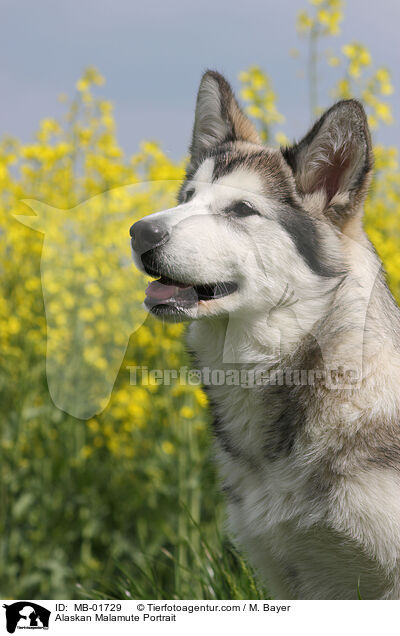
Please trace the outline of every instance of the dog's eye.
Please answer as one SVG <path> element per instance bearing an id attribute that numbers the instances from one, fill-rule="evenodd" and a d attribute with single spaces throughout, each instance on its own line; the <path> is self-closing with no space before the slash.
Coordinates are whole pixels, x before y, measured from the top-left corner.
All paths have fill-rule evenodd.
<path id="1" fill-rule="evenodd" d="M 183 203 L 186 203 L 192 199 L 195 193 L 195 189 L 193 188 L 191 188 L 184 193 L 183 199 Z"/>
<path id="2" fill-rule="evenodd" d="M 257 215 L 258 211 L 249 203 L 245 201 L 239 201 L 229 208 L 229 212 L 234 215 L 238 217 L 244 217 L 252 215 Z"/>

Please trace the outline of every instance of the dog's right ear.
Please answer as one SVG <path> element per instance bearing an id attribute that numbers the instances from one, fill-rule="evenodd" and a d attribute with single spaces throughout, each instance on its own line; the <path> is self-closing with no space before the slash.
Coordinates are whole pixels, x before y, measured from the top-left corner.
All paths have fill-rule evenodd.
<path id="1" fill-rule="evenodd" d="M 191 159 L 190 163 L 192 168 L 197 166 L 202 157 L 214 146 L 229 141 L 241 140 L 257 144 L 261 143 L 255 128 L 239 107 L 232 90 L 229 84 L 221 74 L 209 70 L 203 76 L 201 80 L 197 98 L 194 127 L 190 149 Z"/>

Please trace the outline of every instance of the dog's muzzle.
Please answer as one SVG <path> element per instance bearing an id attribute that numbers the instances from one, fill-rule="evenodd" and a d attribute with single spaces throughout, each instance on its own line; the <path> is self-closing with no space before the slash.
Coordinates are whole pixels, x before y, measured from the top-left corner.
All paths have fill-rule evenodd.
<path id="1" fill-rule="evenodd" d="M 141 268 L 150 276 L 159 279 L 151 281 L 146 290 L 145 306 L 156 315 L 163 316 L 180 316 L 180 319 L 201 302 L 216 301 L 232 294 L 238 289 L 238 284 L 232 280 L 211 282 L 191 280 L 183 280 L 179 274 L 175 275 L 168 264 L 159 261 L 164 260 L 158 248 L 166 243 L 170 238 L 170 234 L 166 226 L 161 222 L 147 218 L 139 221 L 132 225 L 130 229 L 131 242 L 136 261 L 140 261 Z"/>

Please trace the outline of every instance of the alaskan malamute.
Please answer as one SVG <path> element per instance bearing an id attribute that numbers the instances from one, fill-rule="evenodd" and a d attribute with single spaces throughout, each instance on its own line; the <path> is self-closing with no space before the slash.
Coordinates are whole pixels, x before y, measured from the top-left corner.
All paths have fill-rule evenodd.
<path id="1" fill-rule="evenodd" d="M 230 532 L 276 599 L 357 599 L 400 599 L 400 313 L 387 287 L 380 262 L 362 227 L 363 206 L 372 171 L 371 141 L 364 109 L 356 100 L 341 101 L 330 107 L 300 142 L 281 150 L 263 146 L 253 125 L 240 110 L 228 82 L 219 74 L 209 70 L 202 78 L 198 94 L 188 170 L 176 207 L 147 217 L 130 228 L 136 266 L 156 278 L 147 289 L 145 303 L 153 315 L 169 321 L 192 320 L 187 339 L 200 368 L 209 370 L 207 388 L 213 413 L 216 453 L 227 501 Z"/>

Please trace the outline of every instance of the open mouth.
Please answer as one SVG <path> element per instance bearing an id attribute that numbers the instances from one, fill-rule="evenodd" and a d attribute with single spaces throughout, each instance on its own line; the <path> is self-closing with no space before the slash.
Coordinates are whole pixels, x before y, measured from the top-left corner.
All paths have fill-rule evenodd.
<path id="1" fill-rule="evenodd" d="M 146 295 L 145 304 L 150 309 L 157 306 L 164 305 L 184 309 L 192 307 L 200 302 L 205 302 L 222 298 L 235 292 L 239 286 L 235 283 L 230 281 L 207 284 L 192 285 L 179 282 L 162 276 L 157 280 L 150 282 L 146 290 Z"/>

